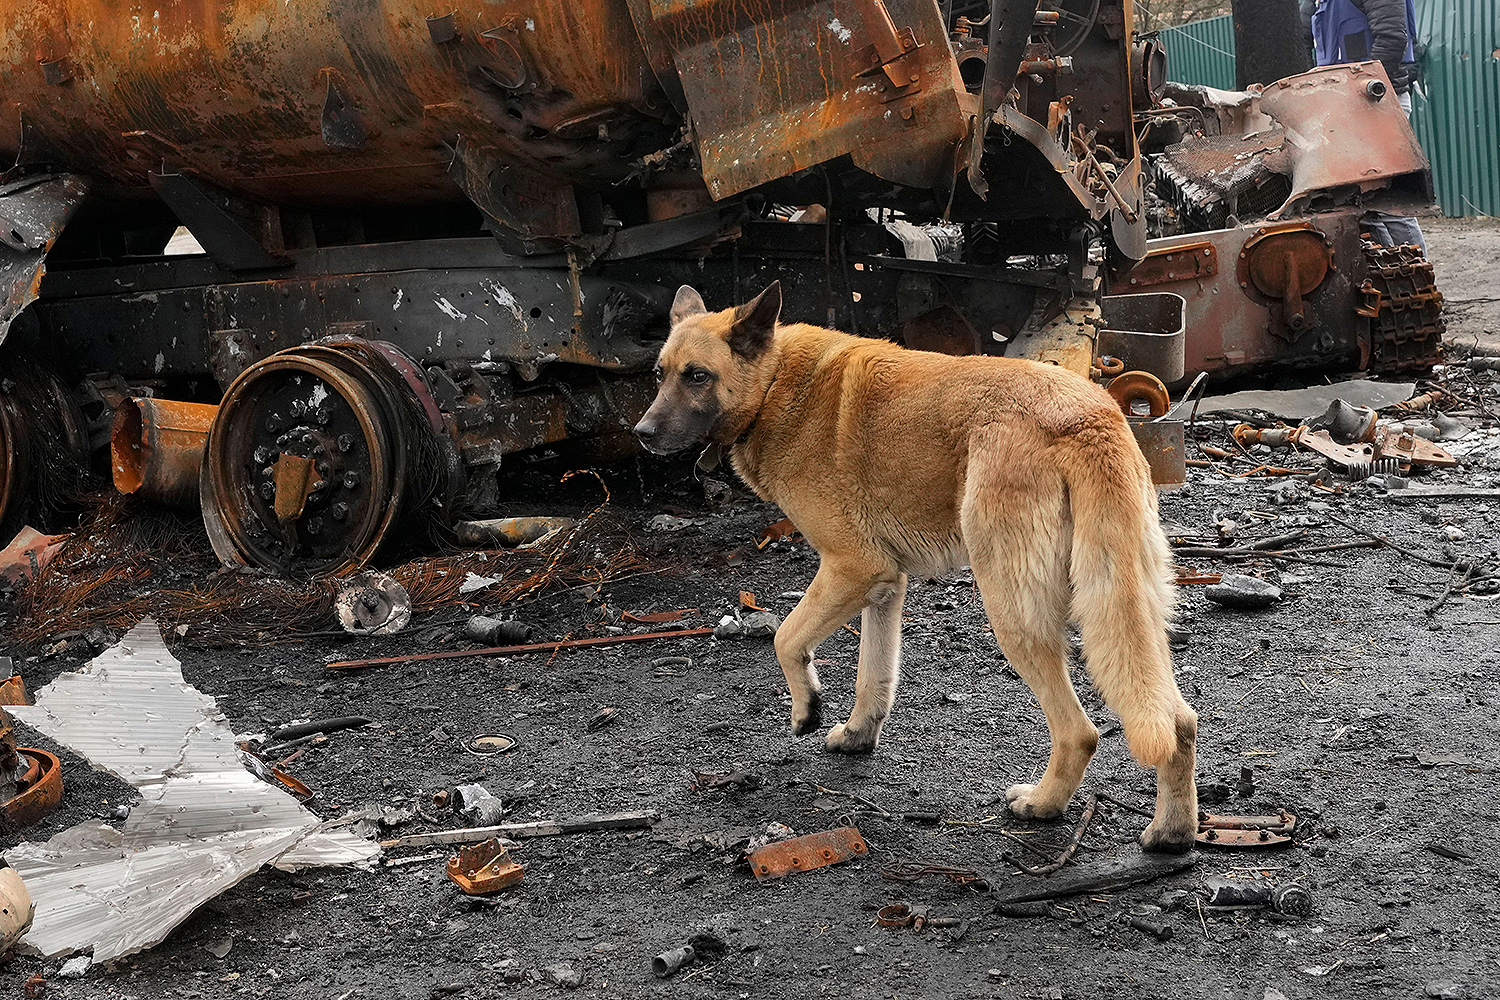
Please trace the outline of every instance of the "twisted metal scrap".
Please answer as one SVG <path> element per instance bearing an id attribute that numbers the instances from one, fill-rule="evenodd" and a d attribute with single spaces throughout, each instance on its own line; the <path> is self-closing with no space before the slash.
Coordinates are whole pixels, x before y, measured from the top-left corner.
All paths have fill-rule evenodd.
<path id="1" fill-rule="evenodd" d="M 114 496 L 99 502 L 39 576 L 18 593 L 11 641 L 23 646 L 100 627 L 123 633 L 145 617 L 154 617 L 169 632 L 184 627 L 194 643 L 208 647 L 293 640 L 330 629 L 339 580 L 328 578 L 291 579 L 270 577 L 260 570 L 218 568 L 200 526 Z M 601 584 L 643 568 L 634 541 L 621 523 L 603 514 L 610 498 L 606 487 L 603 500 L 561 537 L 535 549 L 468 550 L 415 559 L 388 571 L 408 592 L 414 610 L 431 610 L 454 602 L 491 607 L 533 598 L 550 588 Z M 486 589 L 460 596 L 460 588 L 470 572 L 499 579 Z M 189 587 L 163 587 L 164 578 L 198 577 Z"/>

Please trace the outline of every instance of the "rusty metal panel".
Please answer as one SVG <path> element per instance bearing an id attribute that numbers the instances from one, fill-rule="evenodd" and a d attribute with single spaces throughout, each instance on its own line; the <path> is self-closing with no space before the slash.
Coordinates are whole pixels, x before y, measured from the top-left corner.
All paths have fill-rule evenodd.
<path id="1" fill-rule="evenodd" d="M 1132 289 L 1175 281 L 1216 275 L 1219 269 L 1217 250 L 1213 243 L 1205 240 L 1175 246 L 1159 247 L 1149 252 L 1146 258 L 1130 272 L 1128 283 Z"/>
<path id="2" fill-rule="evenodd" d="M 1368 325 L 1354 317 L 1356 282 L 1362 264 L 1358 220 L 1361 208 L 1316 216 L 1316 230 L 1331 243 L 1331 271 L 1319 286 L 1303 295 L 1307 304 L 1305 328 L 1291 331 L 1280 314 L 1284 304 L 1259 293 L 1252 287 L 1241 287 L 1235 268 L 1219 268 L 1204 274 L 1183 273 L 1174 279 L 1155 282 L 1152 290 L 1176 292 L 1186 301 L 1185 375 L 1189 378 L 1199 372 L 1229 372 L 1273 361 L 1356 360 L 1369 354 Z M 1150 241 L 1153 255 L 1211 243 L 1217 259 L 1237 262 L 1247 243 L 1268 227 L 1251 225 Z"/>
<path id="3" fill-rule="evenodd" d="M 1403 113 L 1379 61 L 1323 67 L 1267 85 L 1262 94 L 1259 106 L 1285 129 L 1292 148 L 1292 192 L 1284 207 L 1270 217 L 1275 218 L 1303 209 L 1312 194 L 1346 185 L 1357 185 L 1366 192 L 1386 185 L 1395 177 L 1427 171 L 1430 165 Z"/>
<path id="4" fill-rule="evenodd" d="M 808 871 L 849 860 L 868 853 L 868 848 L 858 830 L 852 827 L 839 828 L 806 835 L 766 845 L 750 853 L 747 858 L 757 882 L 781 878 L 793 872 Z"/>
<path id="5" fill-rule="evenodd" d="M 738 0 L 631 0 L 637 27 L 658 66 L 670 58 L 692 116 L 708 190 L 717 199 L 851 153 L 856 165 L 891 181 L 933 188 L 944 171 L 952 171 L 956 149 L 967 127 L 965 111 L 974 101 L 965 93 L 936 4 L 915 0 L 775 0 L 754 4 Z"/>

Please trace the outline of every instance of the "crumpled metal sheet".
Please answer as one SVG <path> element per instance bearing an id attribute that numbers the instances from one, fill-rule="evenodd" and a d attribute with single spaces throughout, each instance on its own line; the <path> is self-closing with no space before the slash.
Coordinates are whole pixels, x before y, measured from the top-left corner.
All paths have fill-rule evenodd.
<path id="1" fill-rule="evenodd" d="M 1322 413 L 1338 398 L 1355 405 L 1379 409 L 1410 398 L 1415 390 L 1415 383 L 1377 382 L 1365 379 L 1352 379 L 1342 382 L 1290 390 L 1247 390 L 1203 399 L 1198 408 L 1200 413 L 1252 409 L 1270 413 L 1282 418 L 1299 420 Z"/>
<path id="2" fill-rule="evenodd" d="M 89 186 L 87 178 L 74 174 L 55 174 L 26 178 L 0 186 L 0 345 L 4 342 L 11 323 L 37 296 L 45 268 L 45 258 L 66 224 L 85 197 Z"/>
<path id="3" fill-rule="evenodd" d="M 266 863 L 288 868 L 367 861 L 379 853 L 378 846 L 340 831 L 323 831 L 319 819 L 289 794 L 246 771 L 235 736 L 212 698 L 187 684 L 153 620 L 147 619 L 81 670 L 63 674 L 36 696 L 36 704 L 11 708 L 13 715 L 135 786 L 143 797 L 120 830 L 95 822 L 79 824 L 42 843 L 23 843 L 5 857 L 21 876 L 37 904 L 36 920 L 22 943 L 49 957 L 92 948 L 96 963 L 129 954 L 157 944 L 198 906 L 228 889 Z"/>

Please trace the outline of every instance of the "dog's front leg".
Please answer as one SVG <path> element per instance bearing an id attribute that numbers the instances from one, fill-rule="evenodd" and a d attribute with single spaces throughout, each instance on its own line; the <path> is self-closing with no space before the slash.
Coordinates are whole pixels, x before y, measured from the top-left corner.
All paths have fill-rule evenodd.
<path id="1" fill-rule="evenodd" d="M 872 752 L 877 745 L 882 727 L 893 705 L 899 676 L 901 632 L 901 614 L 908 581 L 906 574 L 900 574 L 894 583 L 884 582 L 876 584 L 862 615 L 855 702 L 848 720 L 833 727 L 826 738 L 829 750 L 849 753 Z"/>
<path id="2" fill-rule="evenodd" d="M 794 735 L 803 735 L 817 728 L 821 721 L 821 688 L 812 660 L 815 647 L 852 617 L 866 602 L 880 572 L 857 561 L 824 557 L 812 583 L 798 604 L 788 615 L 775 637 L 776 654 L 785 676 L 791 698 L 791 724 Z"/>

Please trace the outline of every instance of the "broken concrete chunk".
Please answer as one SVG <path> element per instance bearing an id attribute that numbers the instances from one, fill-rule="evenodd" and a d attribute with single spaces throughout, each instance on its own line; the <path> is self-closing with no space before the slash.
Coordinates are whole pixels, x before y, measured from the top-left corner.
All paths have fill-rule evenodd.
<path id="1" fill-rule="evenodd" d="M 1254 610 L 1266 608 L 1280 600 L 1283 596 L 1280 588 L 1258 578 L 1236 574 L 1225 574 L 1219 583 L 1206 588 L 1205 595 L 1208 599 L 1222 606 L 1242 610 Z"/>
<path id="2" fill-rule="evenodd" d="M 738 618 L 728 615 L 724 616 L 712 632 L 716 638 L 767 638 L 774 637 L 781 624 L 781 619 L 772 612 L 761 610 L 751 612 Z"/>
<path id="3" fill-rule="evenodd" d="M 544 972 L 548 979 L 557 986 L 567 989 L 577 989 L 583 985 L 584 977 L 582 971 L 570 963 L 560 962 L 545 967 Z"/>
<path id="4" fill-rule="evenodd" d="M 81 979 L 86 975 L 92 964 L 90 956 L 78 956 L 65 961 L 57 973 L 59 978 L 70 979 Z"/>
<path id="5" fill-rule="evenodd" d="M 648 522 L 649 529 L 653 531 L 676 531 L 703 523 L 699 520 L 679 517 L 667 514 L 662 514 L 654 517 Z"/>

